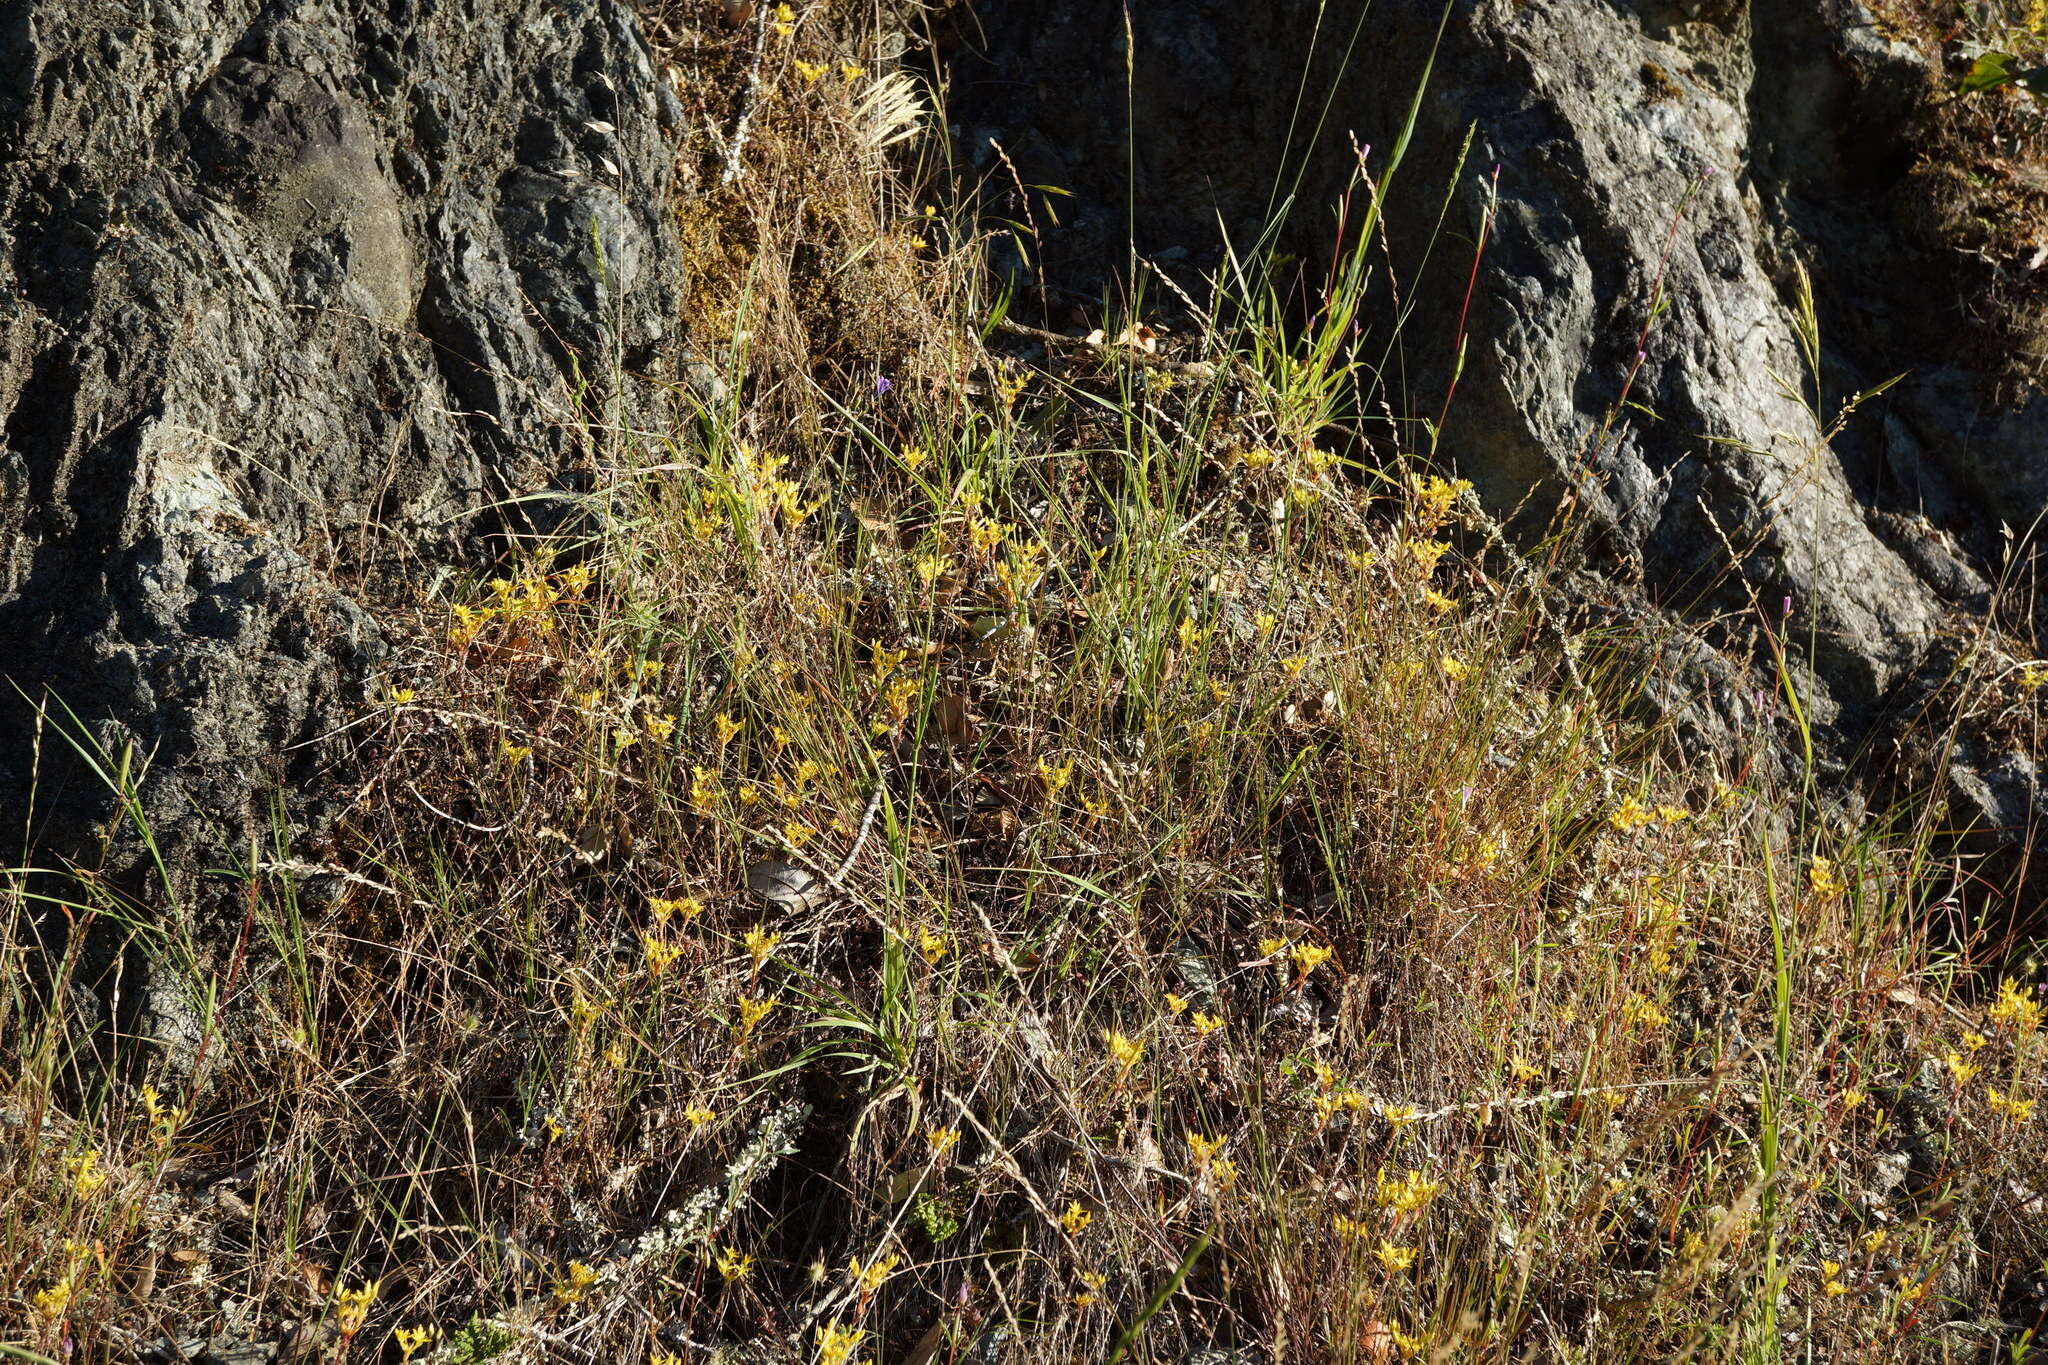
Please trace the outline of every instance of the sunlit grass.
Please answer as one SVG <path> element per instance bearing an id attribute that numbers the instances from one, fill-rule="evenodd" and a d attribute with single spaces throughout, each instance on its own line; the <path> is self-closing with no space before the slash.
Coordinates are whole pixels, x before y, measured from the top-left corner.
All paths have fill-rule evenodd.
<path id="1" fill-rule="evenodd" d="M 0 1318 L 20 1350 L 112 1358 L 196 1332 L 420 1360 L 703 1358 L 713 1344 L 770 1343 L 780 1360 L 1186 1360 L 1197 1345 L 1299 1360 L 1926 1357 L 1982 1344 L 1941 1325 L 1985 1316 L 2042 1260 L 2039 995 L 1922 928 L 1945 884 L 1917 842 L 1827 824 L 1806 790 L 1757 789 L 1615 721 L 1632 679 L 1560 660 L 1540 588 L 1463 486 L 1413 453 L 1354 440 L 1375 350 L 1299 331 L 1247 262 L 1212 327 L 1166 360 L 1127 346 L 991 350 L 968 241 L 930 258 L 937 365 L 909 380 L 752 389 L 737 347 L 728 398 L 638 442 L 612 437 L 580 527 L 428 597 L 353 735 L 368 766 L 330 860 L 252 850 L 233 883 L 242 932 L 223 953 L 182 912 L 84 888 L 64 913 L 111 922 L 166 988 L 200 1003 L 201 1038 L 169 1060 L 67 1008 L 84 952 L 9 979 Z M 734 335 L 791 335 L 773 289 L 738 306 Z M 1360 317 L 1362 242 L 1322 314 Z M 820 52 L 794 69 L 806 100 L 841 97 Z"/>

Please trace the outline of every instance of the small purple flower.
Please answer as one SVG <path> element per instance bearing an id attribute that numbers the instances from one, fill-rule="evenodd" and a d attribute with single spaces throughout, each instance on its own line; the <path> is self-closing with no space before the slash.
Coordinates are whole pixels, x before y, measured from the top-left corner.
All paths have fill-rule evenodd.
<path id="1" fill-rule="evenodd" d="M 886 376 L 878 375 L 876 381 L 875 388 L 877 396 L 887 395 L 894 387 L 893 382 Z"/>
<path id="2" fill-rule="evenodd" d="M 1791 594 L 1787 594 L 1782 597 L 1781 612 L 1781 617 L 1788 618 L 1792 614 L 1793 606 L 1793 599 Z"/>

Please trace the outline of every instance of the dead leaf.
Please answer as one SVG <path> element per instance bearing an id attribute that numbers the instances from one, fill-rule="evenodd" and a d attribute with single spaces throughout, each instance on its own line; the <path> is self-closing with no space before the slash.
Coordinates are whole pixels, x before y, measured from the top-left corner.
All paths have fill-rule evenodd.
<path id="1" fill-rule="evenodd" d="M 905 1365 L 925 1365 L 935 1357 L 945 1340 L 946 1316 L 942 1314 L 920 1338 L 905 1359 Z"/>
<path id="2" fill-rule="evenodd" d="M 959 748 L 971 748 L 978 740 L 979 730 L 968 699 L 960 693 L 948 691 L 940 694 L 934 702 L 933 713 L 942 733 L 949 742 Z"/>
<path id="3" fill-rule="evenodd" d="M 784 861 L 771 859 L 754 864 L 748 871 L 748 888 L 778 909 L 793 913 L 820 906 L 830 897 L 829 885 L 806 869 Z"/>

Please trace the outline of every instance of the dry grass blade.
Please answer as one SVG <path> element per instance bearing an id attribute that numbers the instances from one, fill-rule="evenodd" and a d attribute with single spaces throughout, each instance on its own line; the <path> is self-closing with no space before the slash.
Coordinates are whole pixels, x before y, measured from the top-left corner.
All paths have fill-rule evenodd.
<path id="1" fill-rule="evenodd" d="M 924 128 L 928 115 L 928 108 L 915 79 L 903 71 L 891 71 L 878 76 L 870 82 L 855 109 L 854 118 L 860 144 L 869 154 L 876 154 L 916 137 Z"/>
<path id="2" fill-rule="evenodd" d="M 1545 569 L 1442 470 L 1384 440 L 1372 375 L 1303 317 L 1361 318 L 1354 296 L 1291 311 L 1223 293 L 1175 327 L 1137 313 L 1098 319 L 1105 347 L 997 316 L 971 211 L 914 178 L 934 92 L 869 62 L 833 8 L 768 6 L 742 31 L 678 6 L 674 30 L 761 76 L 729 145 L 730 88 L 693 89 L 692 318 L 732 347 L 727 396 L 659 433 L 591 425 L 606 473 L 569 542 L 540 540 L 409 605 L 413 636 L 347 736 L 365 773 L 331 849 L 262 848 L 222 876 L 229 908 L 151 902 L 88 877 L 7 881 L 9 971 L 0 977 L 0 1331 L 34 1355 L 80 1360 L 272 1347 L 416 1362 L 1038 1360 L 1276 1361 L 1957 1358 L 2037 1303 L 2048 1156 L 2034 1139 L 2048 1047 L 2038 986 L 1926 928 L 1956 879 L 1895 830 L 1849 831 L 1789 790 L 1684 756 L 1627 718 L 1644 665 L 1630 638 L 1578 629 Z"/>

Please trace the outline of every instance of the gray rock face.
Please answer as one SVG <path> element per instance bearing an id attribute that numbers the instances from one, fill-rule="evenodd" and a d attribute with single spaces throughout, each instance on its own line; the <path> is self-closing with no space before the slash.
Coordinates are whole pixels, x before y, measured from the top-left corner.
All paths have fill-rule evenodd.
<path id="1" fill-rule="evenodd" d="M 1496 169 L 1500 196 L 1469 319 L 1470 341 L 1443 448 L 1494 509 L 1534 533 L 1567 495 L 1594 550 L 1583 599 L 1608 622 L 1654 635 L 1683 619 L 1707 642 L 1673 645 L 1674 674 L 1652 682 L 1650 699 L 1690 742 L 1781 766 L 1793 750 L 1759 632 L 1787 630 L 1806 671 L 1800 683 L 1837 772 L 1919 724 L 1956 652 L 1943 640 L 1981 620 L 2005 553 L 1998 522 L 2024 530 L 2048 512 L 2048 432 L 2038 391 L 1995 390 L 1958 342 L 1977 306 L 1961 254 L 1929 234 L 1915 196 L 1916 127 L 1942 74 L 1940 50 L 1892 36 L 1858 0 L 1455 0 L 1389 207 L 1390 251 L 1412 305 L 1394 399 L 1433 419 L 1449 378 L 1468 273 Z M 1350 137 L 1381 149 L 1367 163 L 1380 176 L 1437 39 L 1441 0 L 1242 6 L 1183 0 L 1133 6 L 1129 96 L 1121 8 L 1040 0 L 982 7 L 954 62 L 963 152 L 986 159 L 996 137 L 1025 181 L 1074 189 L 1080 204 L 1044 245 L 1047 276 L 1085 301 L 1124 261 L 1128 175 L 1138 250 L 1204 257 L 1220 219 L 1239 246 L 1254 240 L 1272 205 L 1296 194 L 1296 249 L 1311 262 L 1327 258 L 1328 210 L 1357 160 Z M 1953 756 L 1874 778 L 1939 788 L 2009 850 L 2027 843 L 2039 797 L 2032 763 L 1987 733 Z M 1799 265 L 1810 271 L 1820 346 L 1817 380 L 1802 319 Z M 1833 431 L 1844 398 L 1903 372 L 1905 380 Z M 1446 183 L 1470 130 L 1470 151 L 1456 185 Z"/>
<path id="2" fill-rule="evenodd" d="M 321 738 L 361 696 L 384 648 L 366 601 L 411 594 L 469 539 L 522 525 L 505 500 L 567 485 L 578 451 L 563 426 L 577 382 L 583 402 L 651 402 L 643 381 L 678 321 L 678 260 L 665 211 L 680 111 L 624 4 L 592 0 L 13 0 L 0 16 L 0 559 L 0 824 L 43 856 L 90 858 L 116 807 L 106 786 L 45 731 L 37 758 L 34 705 L 61 702 L 110 754 L 132 749 L 146 814 L 168 849 L 217 852 L 266 822 L 265 793 L 282 787 L 317 824 Z"/>

